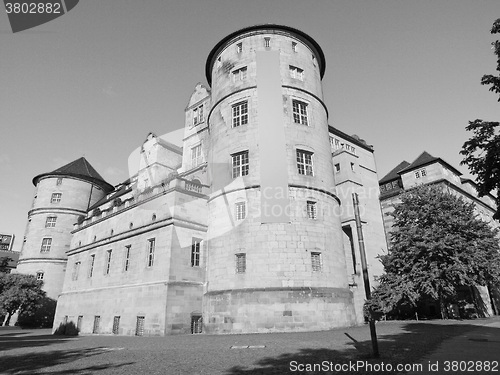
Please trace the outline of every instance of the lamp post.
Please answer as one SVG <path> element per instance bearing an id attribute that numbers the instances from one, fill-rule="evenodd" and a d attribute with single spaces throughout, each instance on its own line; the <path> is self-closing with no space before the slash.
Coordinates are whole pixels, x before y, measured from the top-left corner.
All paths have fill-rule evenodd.
<path id="1" fill-rule="evenodd" d="M 363 277 L 366 299 L 369 300 L 371 299 L 371 295 L 369 278 L 368 273 L 363 235 L 361 222 L 359 210 L 359 202 L 357 193 L 352 193 L 353 198 L 354 212 L 357 231 L 359 247 L 360 251 L 361 262 Z M 378 344 L 374 319 L 370 314 L 369 318 L 369 322 L 373 353 L 373 357 L 379 357 Z"/>

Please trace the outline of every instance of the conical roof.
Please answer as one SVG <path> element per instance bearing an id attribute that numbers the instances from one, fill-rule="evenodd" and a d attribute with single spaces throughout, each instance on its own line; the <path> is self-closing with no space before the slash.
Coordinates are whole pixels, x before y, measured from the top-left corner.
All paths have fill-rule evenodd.
<path id="1" fill-rule="evenodd" d="M 113 190 L 113 186 L 106 182 L 102 177 L 92 166 L 84 157 L 81 157 L 51 172 L 47 173 L 40 174 L 33 178 L 33 184 L 36 186 L 40 178 L 47 176 L 70 176 L 77 177 L 96 184 L 103 188 L 105 191 L 109 191 Z"/>

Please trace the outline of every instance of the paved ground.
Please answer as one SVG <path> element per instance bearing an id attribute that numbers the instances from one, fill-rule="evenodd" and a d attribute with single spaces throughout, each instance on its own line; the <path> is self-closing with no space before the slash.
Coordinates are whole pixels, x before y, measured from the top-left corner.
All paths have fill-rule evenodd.
<path id="1" fill-rule="evenodd" d="M 405 321 L 376 323 L 381 355 L 379 359 L 371 359 L 369 355 L 371 345 L 368 326 L 350 328 L 319 332 L 239 335 L 187 335 L 163 337 L 139 337 L 91 336 L 67 337 L 50 335 L 50 330 L 26 330 L 0 329 L 0 374 L 115 374 L 160 374 L 164 375 L 187 374 L 222 374 L 226 375 L 247 374 L 368 374 L 403 373 L 409 371 L 397 371 L 396 366 L 400 364 L 408 366 L 421 364 L 422 368 L 414 368 L 414 374 L 429 373 L 429 363 L 434 364 L 439 361 L 439 369 L 432 374 L 457 374 L 459 371 L 445 371 L 445 361 L 500 360 L 500 317 L 492 319 L 482 319 L 466 321 L 435 321 L 425 322 Z M 500 374 L 500 368 L 496 367 L 496 371 L 472 373 Z"/>

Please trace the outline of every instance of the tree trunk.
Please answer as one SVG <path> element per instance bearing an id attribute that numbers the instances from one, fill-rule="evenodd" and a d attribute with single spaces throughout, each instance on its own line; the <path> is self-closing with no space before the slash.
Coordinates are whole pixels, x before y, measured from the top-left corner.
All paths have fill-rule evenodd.
<path id="1" fill-rule="evenodd" d="M 11 317 L 12 315 L 12 313 L 8 312 L 6 318 L 4 322 L 4 326 L 9 326 Z"/>
<path id="2" fill-rule="evenodd" d="M 439 293 L 439 302 L 441 314 L 441 319 L 448 319 L 448 316 L 446 307 L 444 299 L 441 293 Z"/>

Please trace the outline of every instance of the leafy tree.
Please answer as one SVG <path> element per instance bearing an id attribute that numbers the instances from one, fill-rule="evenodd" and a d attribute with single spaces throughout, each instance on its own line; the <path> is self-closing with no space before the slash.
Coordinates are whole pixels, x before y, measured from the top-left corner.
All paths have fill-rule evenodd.
<path id="1" fill-rule="evenodd" d="M 8 270 L 9 261 L 10 263 L 13 259 L 9 257 L 0 257 L 0 273 L 7 272 Z"/>
<path id="2" fill-rule="evenodd" d="M 11 316 L 17 311 L 21 312 L 32 309 L 37 306 L 38 302 L 45 296 L 45 292 L 41 289 L 44 281 L 38 280 L 33 275 L 15 274 L 0 274 L 0 313 L 7 316 L 6 325 L 9 325 Z"/>
<path id="3" fill-rule="evenodd" d="M 500 129 L 499 122 L 484 121 L 479 119 L 470 122 L 465 130 L 473 132 L 472 137 L 464 143 L 460 152 L 465 157 L 461 163 L 467 165 L 471 173 L 477 177 L 478 191 L 479 196 L 483 196 L 493 191 L 497 192 L 497 211 L 493 218 L 500 221 Z M 497 76 L 489 74 L 482 77 L 481 84 L 490 86 L 488 90 L 500 95 L 500 75 Z M 497 56 L 497 72 L 500 72 L 500 40 L 492 42 L 495 55 Z M 493 34 L 500 33 L 500 19 L 496 19 L 490 32 Z"/>
<path id="4" fill-rule="evenodd" d="M 440 304 L 442 317 L 446 317 L 445 303 L 456 296 L 457 286 L 483 286 L 497 282 L 500 275 L 500 249 L 497 237 L 497 232 L 475 216 L 473 203 L 467 203 L 461 198 L 446 192 L 441 185 L 420 186 L 400 194 L 401 203 L 395 206 L 394 215 L 394 230 L 390 235 L 390 246 L 388 254 L 380 257 L 386 273 L 380 277 L 380 286 L 374 291 L 372 300 L 368 308 L 386 313 L 407 306 L 416 306 L 417 302 L 428 296 Z"/>

